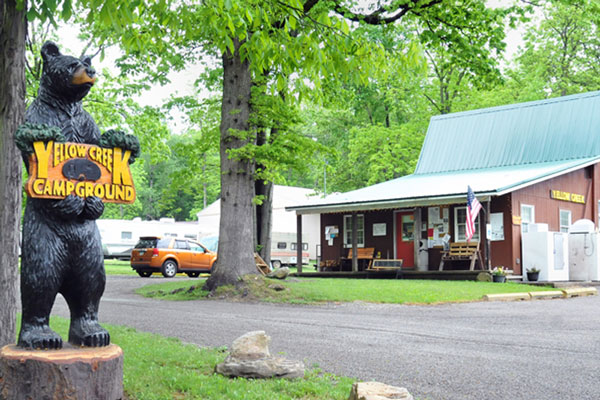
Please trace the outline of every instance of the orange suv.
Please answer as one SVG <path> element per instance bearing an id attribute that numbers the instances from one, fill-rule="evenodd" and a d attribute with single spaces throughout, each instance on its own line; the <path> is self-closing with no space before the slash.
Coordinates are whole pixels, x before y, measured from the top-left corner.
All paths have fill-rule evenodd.
<path id="1" fill-rule="evenodd" d="M 193 240 L 170 237 L 163 238 L 154 236 L 140 237 L 139 242 L 135 246 L 131 254 L 131 267 L 142 277 L 147 277 L 151 276 L 153 272 L 161 272 L 164 277 L 171 278 L 180 272 L 184 272 L 190 277 L 198 277 L 201 272 L 210 272 L 217 257 L 217 253 L 209 250 L 201 244 Z"/>

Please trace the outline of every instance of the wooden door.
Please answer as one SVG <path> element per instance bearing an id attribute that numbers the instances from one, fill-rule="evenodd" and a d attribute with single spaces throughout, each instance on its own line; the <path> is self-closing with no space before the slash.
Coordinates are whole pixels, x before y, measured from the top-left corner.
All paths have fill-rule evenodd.
<path id="1" fill-rule="evenodd" d="M 411 268 L 415 266 L 414 257 L 414 215 L 412 211 L 407 212 L 400 212 L 396 213 L 396 258 L 403 259 L 403 267 Z"/>

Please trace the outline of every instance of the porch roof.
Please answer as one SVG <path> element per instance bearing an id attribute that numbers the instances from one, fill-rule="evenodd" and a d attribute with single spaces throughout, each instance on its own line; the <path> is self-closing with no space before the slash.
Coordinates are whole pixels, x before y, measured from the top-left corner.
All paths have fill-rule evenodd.
<path id="1" fill-rule="evenodd" d="M 327 213 L 372 210 L 461 203 L 466 203 L 467 186 L 470 185 L 479 201 L 487 201 L 493 196 L 499 196 L 582 168 L 600 161 L 600 156 L 548 162 L 446 172 L 413 174 L 367 187 L 344 193 L 330 195 L 324 198 L 316 199 L 301 205 L 285 208 L 290 211 L 295 211 L 299 214 Z"/>

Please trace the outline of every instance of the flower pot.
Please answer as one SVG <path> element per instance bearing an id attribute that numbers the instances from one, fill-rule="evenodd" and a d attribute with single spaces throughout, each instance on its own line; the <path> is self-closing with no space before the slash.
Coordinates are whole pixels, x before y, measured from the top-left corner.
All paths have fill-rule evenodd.
<path id="1" fill-rule="evenodd" d="M 506 280 L 506 276 L 504 275 L 493 275 L 492 278 L 493 278 L 493 282 L 502 283 L 504 283 Z"/>
<path id="2" fill-rule="evenodd" d="M 528 281 L 538 281 L 539 276 L 539 272 L 527 272 L 527 277 Z"/>

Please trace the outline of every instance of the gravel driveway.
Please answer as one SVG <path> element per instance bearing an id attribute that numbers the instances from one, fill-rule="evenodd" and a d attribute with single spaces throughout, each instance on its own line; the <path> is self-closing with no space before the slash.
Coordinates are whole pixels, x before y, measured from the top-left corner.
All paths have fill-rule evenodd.
<path id="1" fill-rule="evenodd" d="M 380 305 L 367 303 L 333 304 L 318 306 L 237 303 L 215 300 L 176 302 L 146 299 L 134 294 L 132 290 L 145 284 L 164 282 L 160 277 L 109 276 L 100 311 L 101 322 L 131 326 L 141 330 L 179 338 L 184 341 L 204 346 L 227 346 L 237 337 L 251 330 L 265 330 L 272 338 L 271 353 L 283 352 L 287 358 L 303 359 L 308 366 L 317 365 L 327 371 L 366 380 L 374 380 L 405 387 L 418 399 L 486 400 L 493 399 L 600 399 L 600 297 L 503 303 L 482 302 L 428 306 Z M 53 310 L 54 314 L 68 317 L 68 308 L 60 296 Z"/>

